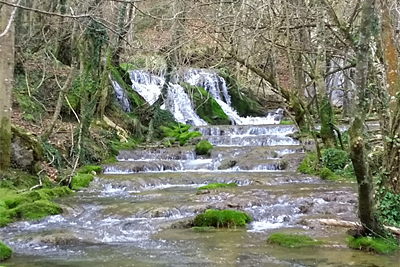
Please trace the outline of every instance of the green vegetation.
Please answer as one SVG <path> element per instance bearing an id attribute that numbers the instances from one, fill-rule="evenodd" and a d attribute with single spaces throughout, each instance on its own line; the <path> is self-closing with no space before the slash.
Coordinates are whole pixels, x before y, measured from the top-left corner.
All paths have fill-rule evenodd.
<path id="1" fill-rule="evenodd" d="M 305 156 L 301 163 L 297 169 L 297 171 L 298 171 L 304 174 L 311 174 L 315 175 L 318 174 L 319 169 L 318 162 L 317 154 L 314 152 L 307 152 L 305 155 Z"/>
<path id="2" fill-rule="evenodd" d="M 5 188 L 0 188 L 0 227 L 4 226 L 11 222 L 23 219 L 33 220 L 42 218 L 51 215 L 58 214 L 62 212 L 61 208 L 56 204 L 49 201 L 52 199 L 58 197 L 67 195 L 73 193 L 68 187 L 57 187 L 55 188 L 45 188 L 33 191 L 24 192 L 19 194 L 17 191 Z"/>
<path id="3" fill-rule="evenodd" d="M 246 224 L 251 222 L 250 216 L 244 212 L 237 211 L 233 210 L 218 210 L 208 209 L 203 214 L 199 214 L 195 217 L 193 222 L 193 226 L 198 227 L 230 227 L 245 226 Z"/>
<path id="4" fill-rule="evenodd" d="M 12 256 L 12 252 L 11 248 L 10 248 L 4 244 L 0 241 L 0 261 L 3 261 L 11 257 Z"/>
<path id="5" fill-rule="evenodd" d="M 211 183 L 207 185 L 197 188 L 197 193 L 204 190 L 211 190 L 219 188 L 231 187 L 235 187 L 239 186 L 237 184 L 232 182 L 233 183 Z"/>
<path id="6" fill-rule="evenodd" d="M 378 200 L 378 207 L 380 218 L 383 223 L 387 225 L 391 225 L 396 227 L 400 227 L 400 193 L 393 193 L 392 191 L 386 190 L 381 190 L 381 195 L 379 195 Z"/>
<path id="7" fill-rule="evenodd" d="M 319 175 L 320 177 L 325 180 L 337 180 L 340 178 L 337 175 L 328 168 L 326 167 L 324 167 L 320 170 Z"/>
<path id="8" fill-rule="evenodd" d="M 202 135 L 197 131 L 189 131 L 190 125 L 187 125 L 179 123 L 178 125 L 164 126 L 160 126 L 160 128 L 163 132 L 163 136 L 166 137 L 171 137 L 178 141 L 181 146 L 185 145 L 188 140 L 192 138 L 199 137 Z"/>
<path id="9" fill-rule="evenodd" d="M 303 235 L 293 234 L 273 233 L 275 234 L 271 234 L 267 240 L 267 242 L 273 244 L 277 244 L 286 247 L 290 247 L 294 248 L 303 247 L 317 246 L 323 244 L 323 243 L 324 242 L 315 240 L 310 237 Z"/>
<path id="10" fill-rule="evenodd" d="M 94 178 L 95 177 L 91 174 L 78 173 L 73 176 L 71 181 L 71 185 L 70 185 L 72 190 L 78 190 L 84 187 L 87 187 L 89 184 Z"/>
<path id="11" fill-rule="evenodd" d="M 218 103 L 201 87 L 193 86 L 186 83 L 181 83 L 181 85 L 185 90 L 186 93 L 190 96 L 195 107 L 196 112 L 199 116 L 201 118 L 208 123 L 215 125 L 229 125 L 230 122 L 228 116 L 224 112 Z"/>
<path id="12" fill-rule="evenodd" d="M 77 173 L 84 174 L 92 174 L 93 172 L 97 174 L 97 173 L 101 173 L 102 172 L 102 168 L 100 166 L 92 165 L 87 165 L 80 167 L 77 171 Z"/>
<path id="13" fill-rule="evenodd" d="M 350 248 L 370 252 L 374 252 L 382 254 L 390 253 L 391 252 L 396 251 L 399 249 L 398 244 L 396 240 L 392 238 L 388 238 L 382 239 L 384 238 L 362 237 L 358 237 L 356 238 L 352 236 L 348 236 L 346 239 L 347 244 Z"/>
<path id="14" fill-rule="evenodd" d="M 211 150 L 213 147 L 209 142 L 205 140 L 201 140 L 200 142 L 196 144 L 195 149 L 195 151 L 197 155 L 205 155 L 209 154 Z"/>
<path id="15" fill-rule="evenodd" d="M 280 123 L 282 125 L 291 125 L 294 123 L 291 121 L 285 120 L 281 120 Z"/>
<path id="16" fill-rule="evenodd" d="M 330 148 L 322 151 L 322 161 L 325 167 L 329 169 L 334 172 L 339 171 L 345 168 L 346 165 L 350 163 L 349 154 L 345 151 L 338 149 L 334 148 Z"/>

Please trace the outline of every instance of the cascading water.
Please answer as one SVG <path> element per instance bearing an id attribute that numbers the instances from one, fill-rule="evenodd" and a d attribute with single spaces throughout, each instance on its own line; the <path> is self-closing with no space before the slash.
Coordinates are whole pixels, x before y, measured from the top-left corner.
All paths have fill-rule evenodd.
<path id="1" fill-rule="evenodd" d="M 192 85 L 203 87 L 210 95 L 217 102 L 233 124 L 241 125 L 256 124 L 275 124 L 279 123 L 283 113 L 281 109 L 274 113 L 271 113 L 264 117 L 240 117 L 236 111 L 231 107 L 231 99 L 224 79 L 211 70 L 195 69 L 189 69 L 183 75 L 182 80 Z M 165 108 L 173 114 L 175 119 L 179 122 L 196 126 L 207 125 L 205 121 L 201 119 L 193 109 L 193 105 L 182 87 L 177 84 L 169 84 L 168 94 L 165 103 Z M 161 93 L 161 89 L 165 82 L 164 78 L 159 76 L 153 75 L 147 72 L 139 70 L 128 71 L 132 82 L 132 89 L 142 96 L 150 105 L 154 104 Z M 120 86 L 114 80 L 112 84 L 116 93 L 117 100 L 123 110 L 130 110 L 128 103 L 129 103 Z"/>

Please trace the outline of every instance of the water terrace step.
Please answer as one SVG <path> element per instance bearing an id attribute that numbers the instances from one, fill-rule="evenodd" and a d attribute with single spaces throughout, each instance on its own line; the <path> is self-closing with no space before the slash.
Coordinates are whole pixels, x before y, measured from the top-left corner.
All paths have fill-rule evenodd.
<path id="1" fill-rule="evenodd" d="M 191 127 L 190 131 L 196 131 L 200 132 L 204 136 L 212 136 L 235 135 L 285 135 L 293 133 L 297 130 L 294 125 L 282 125 L 273 124 L 269 125 L 231 125 L 209 126 L 201 126 Z"/>
<path id="2" fill-rule="evenodd" d="M 147 172 L 183 171 L 213 171 L 218 170 L 218 166 L 220 165 L 220 160 L 210 159 L 199 159 L 195 160 L 169 160 L 165 161 L 161 160 L 145 161 L 123 161 L 103 166 L 103 174 L 127 174 Z M 241 160 L 233 167 L 227 170 L 233 171 L 250 170 L 260 171 L 258 170 L 270 171 L 283 170 L 285 166 L 284 161 L 280 159 L 265 159 L 263 160 Z"/>
<path id="3" fill-rule="evenodd" d="M 115 158 L 119 161 L 128 161 L 141 160 L 143 161 L 148 160 L 148 161 L 156 159 L 159 160 L 193 160 L 197 157 L 193 147 L 174 147 L 172 148 L 153 148 L 130 150 L 120 150 L 118 156 Z"/>
<path id="4" fill-rule="evenodd" d="M 299 145 L 291 145 L 289 146 L 280 146 L 266 147 L 268 146 L 260 147 L 251 147 L 229 146 L 215 146 L 211 151 L 211 158 L 240 158 L 242 157 L 258 159 L 270 159 L 282 157 L 284 155 L 296 153 L 303 153 L 304 151 L 303 147 Z"/>
<path id="5" fill-rule="evenodd" d="M 276 135 L 247 135 L 249 136 L 244 135 L 234 136 L 236 135 L 231 136 L 227 135 L 221 136 L 216 136 L 203 136 L 203 139 L 208 141 L 214 146 L 248 146 L 252 147 L 259 146 L 278 146 L 299 145 L 300 143 L 299 141 L 292 138 L 288 136 Z"/>

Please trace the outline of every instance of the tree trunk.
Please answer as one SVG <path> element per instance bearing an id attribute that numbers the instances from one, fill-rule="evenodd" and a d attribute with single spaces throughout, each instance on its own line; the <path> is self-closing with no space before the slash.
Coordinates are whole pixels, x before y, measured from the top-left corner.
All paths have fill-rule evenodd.
<path id="1" fill-rule="evenodd" d="M 11 99 L 12 95 L 14 67 L 14 29 L 13 16 L 16 9 L 6 5 L 0 6 L 0 170 L 6 170 L 10 165 L 11 141 L 12 136 L 11 129 L 11 121 L 12 103 Z"/>
<path id="2" fill-rule="evenodd" d="M 335 137 L 333 129 L 331 126 L 333 113 L 332 108 L 330 102 L 328 98 L 326 85 L 324 77 L 326 72 L 326 58 L 325 35 L 325 22 L 324 22 L 326 15 L 325 5 L 321 5 L 317 7 L 319 11 L 317 15 L 317 36 L 318 44 L 317 55 L 314 74 L 315 76 L 315 80 L 316 91 L 318 103 L 319 114 L 321 125 L 321 129 L 320 131 L 322 140 L 325 148 L 330 148 L 335 147 Z"/>
<path id="3" fill-rule="evenodd" d="M 374 18 L 376 18 L 374 10 L 374 0 L 366 0 L 363 4 L 359 41 L 356 53 L 357 57 L 356 74 L 356 85 L 354 114 L 351 120 L 351 124 L 349 129 L 350 145 L 350 155 L 356 175 L 358 186 L 358 208 L 359 216 L 363 229 L 363 234 L 369 234 L 377 236 L 383 234 L 383 229 L 376 216 L 374 204 L 373 192 L 374 194 L 372 176 L 369 169 L 363 135 L 363 128 L 369 104 L 366 90 L 368 71 L 368 63 L 370 56 L 370 44 L 373 31 Z"/>

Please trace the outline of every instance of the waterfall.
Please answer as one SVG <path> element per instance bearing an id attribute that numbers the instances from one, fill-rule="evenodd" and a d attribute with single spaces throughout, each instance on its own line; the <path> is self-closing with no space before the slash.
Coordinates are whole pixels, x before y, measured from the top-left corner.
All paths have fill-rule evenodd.
<path id="1" fill-rule="evenodd" d="M 201 69 L 189 69 L 183 75 L 183 77 L 177 77 L 177 81 L 183 81 L 191 85 L 203 87 L 218 104 L 233 124 L 240 125 L 247 125 L 252 124 L 256 125 L 269 124 L 278 124 L 283 114 L 283 110 L 280 109 L 276 112 L 263 117 L 240 117 L 231 105 L 231 99 L 224 79 L 217 75 L 216 71 Z M 165 99 L 165 103 L 162 107 L 170 111 L 178 122 L 195 126 L 202 126 L 208 124 L 198 116 L 189 97 L 180 85 L 170 83 L 168 91 L 167 99 Z M 164 77 L 154 75 L 142 70 L 129 71 L 130 78 L 132 82 L 132 89 L 142 96 L 150 105 L 154 104 L 157 100 L 161 93 L 161 89 L 165 82 Z M 129 102 L 122 89 L 114 80 L 112 83 L 115 91 L 117 100 L 119 104 L 124 111 L 130 111 Z"/>

